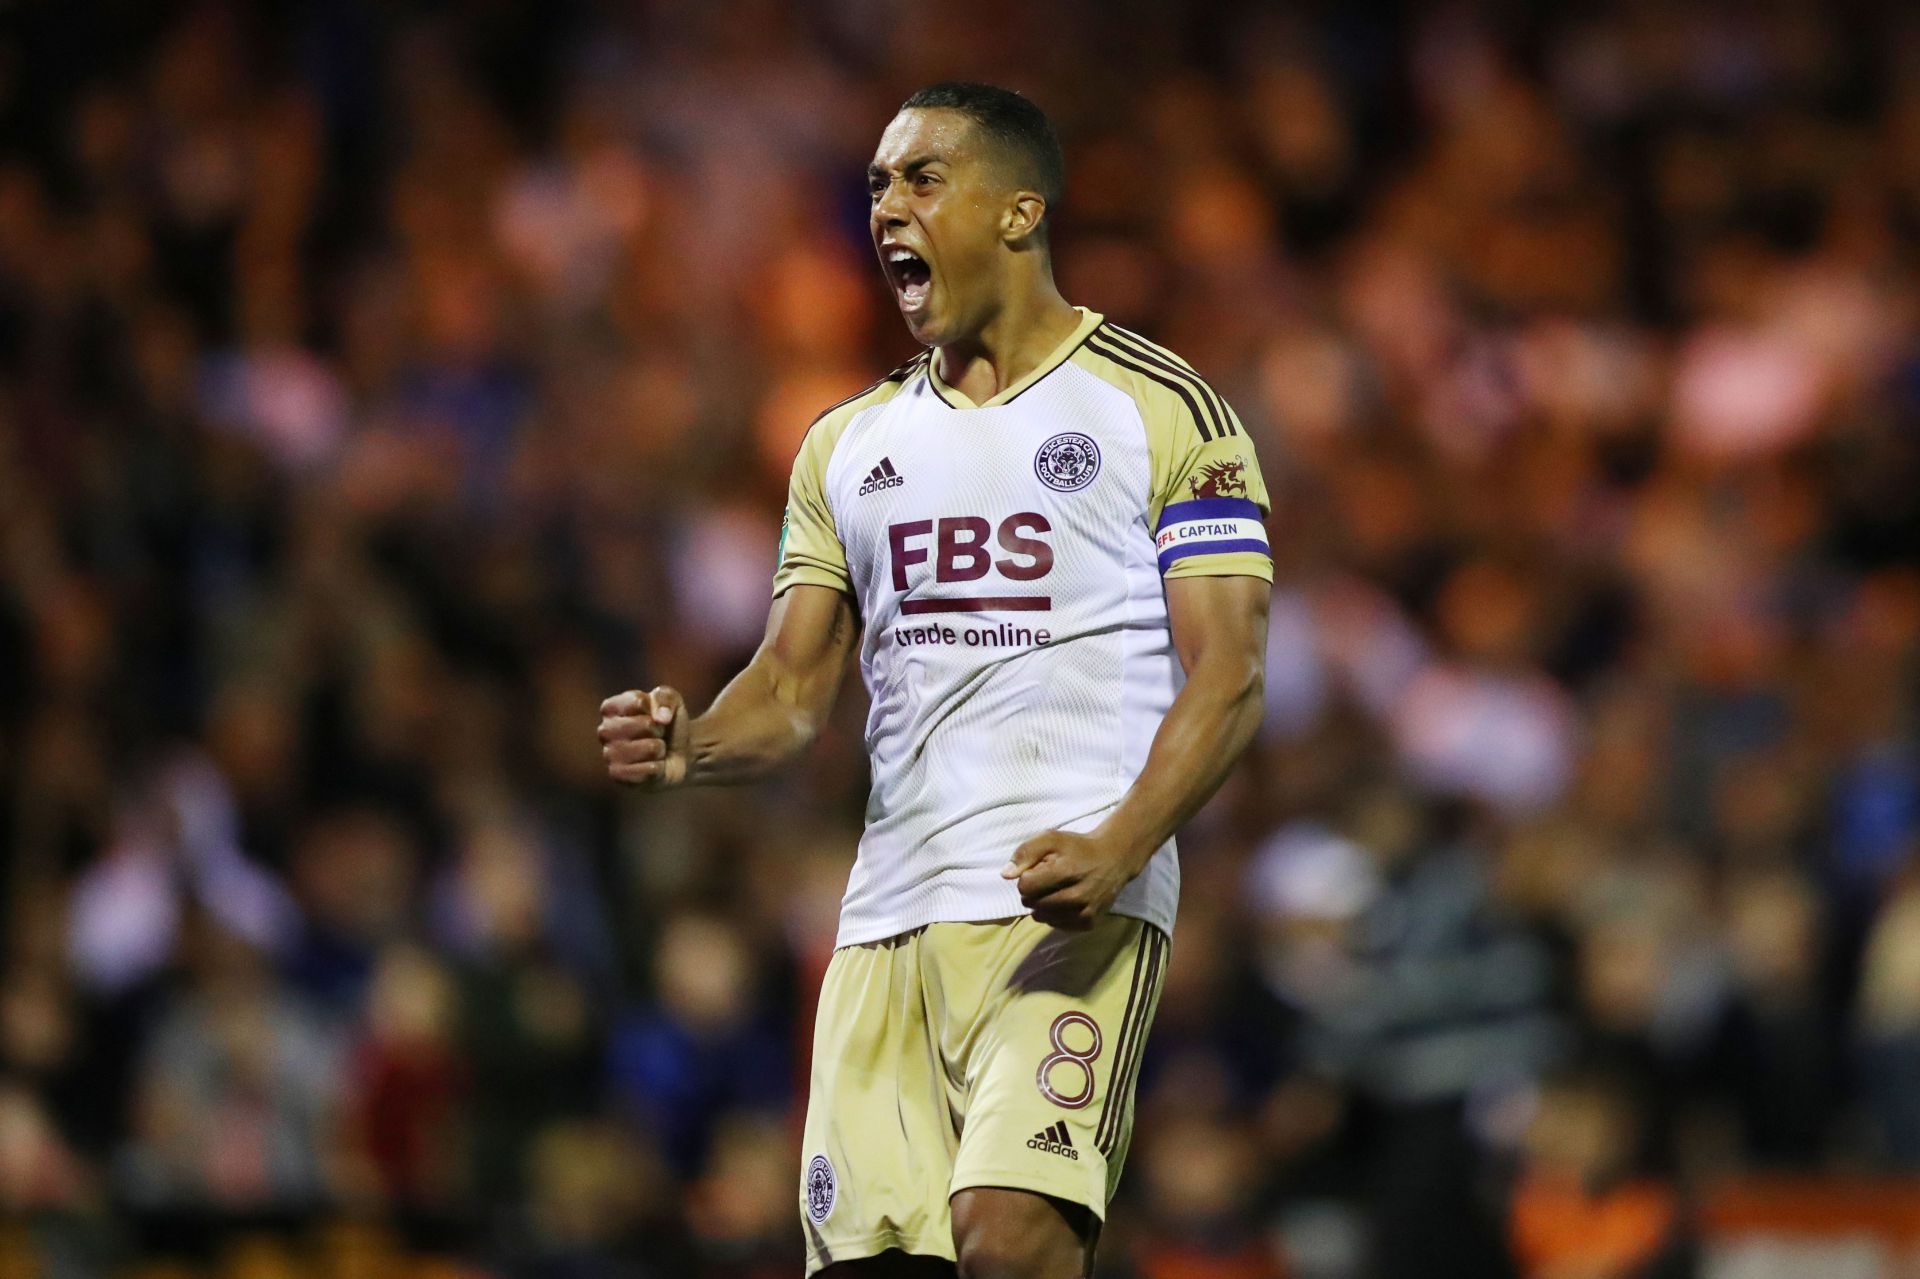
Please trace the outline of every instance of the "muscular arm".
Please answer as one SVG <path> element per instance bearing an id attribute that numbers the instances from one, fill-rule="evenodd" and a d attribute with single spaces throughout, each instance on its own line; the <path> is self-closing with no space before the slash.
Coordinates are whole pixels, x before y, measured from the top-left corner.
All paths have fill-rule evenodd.
<path id="1" fill-rule="evenodd" d="M 600 735 L 610 774 L 616 780 L 657 788 L 685 784 L 731 784 L 763 778 L 812 743 L 833 706 L 857 632 L 851 602 L 844 594 L 826 587 L 802 584 L 791 587 L 773 602 L 764 640 L 747 666 L 724 688 L 705 714 L 690 718 L 678 692 L 670 688 L 625 692 L 603 702 Z"/>
<path id="2" fill-rule="evenodd" d="M 687 780 L 692 783 L 727 784 L 757 779 L 778 768 L 812 743 L 833 707 L 857 633 L 850 600 L 839 592 L 823 586 L 795 585 L 774 600 L 765 638 L 751 661 L 722 691 L 708 710 L 691 722 Z"/>
<path id="3" fill-rule="evenodd" d="M 1252 738 L 1262 716 L 1267 623 L 1271 589 L 1262 578 L 1242 577 L 1180 577 L 1165 582 L 1173 640 L 1188 679 L 1155 735 L 1141 775 L 1102 827 L 1135 855 L 1142 870 L 1148 857 L 1216 792 Z"/>
<path id="4" fill-rule="evenodd" d="M 1215 793 L 1251 739 L 1261 717 L 1270 587 L 1258 577 L 1178 577 L 1165 582 L 1173 640 L 1188 679 L 1155 735 L 1142 773 L 1103 824 L 1084 835 L 1049 830 L 1029 840 L 1018 849 L 1003 874 L 1018 879 L 1023 902 L 1043 921 L 1064 927 L 1088 927 L 1140 871 L 1165 840 Z"/>

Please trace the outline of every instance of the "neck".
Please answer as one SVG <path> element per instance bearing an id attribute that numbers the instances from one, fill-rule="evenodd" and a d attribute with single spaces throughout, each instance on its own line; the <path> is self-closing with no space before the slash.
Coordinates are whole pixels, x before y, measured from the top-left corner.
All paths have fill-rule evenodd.
<path id="1" fill-rule="evenodd" d="M 935 355 L 941 380 L 980 405 L 1031 373 L 1078 325 L 1082 316 L 1062 297 L 1049 274 L 1028 288 L 1012 291 L 975 334 L 940 345 Z"/>

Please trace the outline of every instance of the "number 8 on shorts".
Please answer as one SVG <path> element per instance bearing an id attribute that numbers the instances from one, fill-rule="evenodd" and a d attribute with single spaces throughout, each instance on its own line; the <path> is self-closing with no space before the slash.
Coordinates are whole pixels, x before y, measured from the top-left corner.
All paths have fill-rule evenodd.
<path id="1" fill-rule="evenodd" d="M 1098 1024 L 1084 1012 L 1074 1010 L 1063 1013 L 1054 1020 L 1050 1029 L 1050 1043 L 1053 1050 L 1040 1061 L 1036 1075 L 1036 1083 L 1041 1094 L 1059 1107 L 1076 1110 L 1086 1107 L 1095 1097 L 1096 1083 L 1093 1064 L 1101 1054 L 1103 1038 Z M 1069 1038 L 1091 1040 L 1085 1048 L 1074 1048 Z M 1062 1083 L 1074 1086 L 1063 1089 Z"/>

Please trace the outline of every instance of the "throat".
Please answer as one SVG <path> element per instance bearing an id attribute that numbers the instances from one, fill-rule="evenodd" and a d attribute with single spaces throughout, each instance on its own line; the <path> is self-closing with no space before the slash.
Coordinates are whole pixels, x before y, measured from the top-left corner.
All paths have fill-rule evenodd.
<path id="1" fill-rule="evenodd" d="M 1079 330 L 1083 317 L 1081 312 L 1061 301 L 1059 313 L 1038 317 L 1015 333 L 992 333 L 993 325 L 977 339 L 942 344 L 935 355 L 940 381 L 978 407 L 1037 375 L 1043 375 L 1059 362 L 1060 347 Z"/>
<path id="2" fill-rule="evenodd" d="M 965 355 L 957 354 L 953 347 L 943 347 L 937 357 L 941 381 L 975 405 L 985 404 L 1024 374 L 1010 368 L 1003 373 L 986 354 Z"/>

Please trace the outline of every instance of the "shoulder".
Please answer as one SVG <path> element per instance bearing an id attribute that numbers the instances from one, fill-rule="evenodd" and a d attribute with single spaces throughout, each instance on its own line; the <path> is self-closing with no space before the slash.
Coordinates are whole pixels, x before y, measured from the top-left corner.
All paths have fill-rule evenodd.
<path id="1" fill-rule="evenodd" d="M 1133 396 L 1151 433 L 1196 431 L 1202 443 L 1240 433 L 1240 423 L 1223 397 L 1186 360 L 1171 351 L 1108 321 L 1095 328 L 1073 358 L 1081 367 Z"/>
<path id="2" fill-rule="evenodd" d="M 802 446 L 803 455 L 811 451 L 829 453 L 849 426 L 865 411 L 891 401 L 925 369 L 930 352 L 922 351 L 879 380 L 823 410 L 808 427 Z"/>

